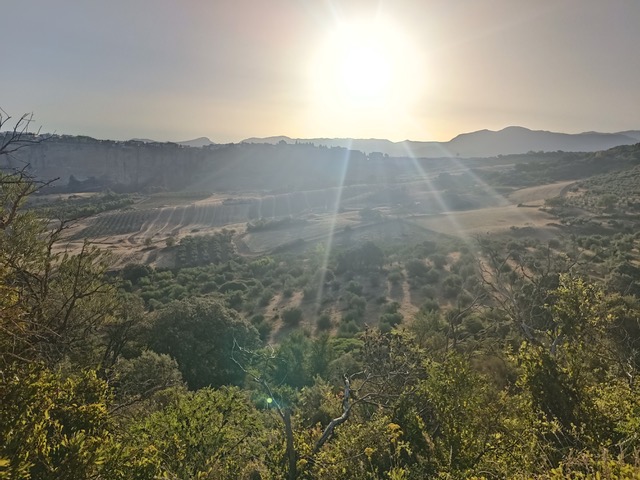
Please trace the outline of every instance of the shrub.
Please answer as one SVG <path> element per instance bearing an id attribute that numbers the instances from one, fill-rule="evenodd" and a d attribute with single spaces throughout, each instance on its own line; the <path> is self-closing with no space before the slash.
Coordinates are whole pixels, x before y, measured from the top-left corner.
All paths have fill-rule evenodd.
<path id="1" fill-rule="evenodd" d="M 462 286 L 462 280 L 460 276 L 454 274 L 447 277 L 443 283 L 442 287 L 443 297 L 450 299 L 455 298 L 461 292 Z"/>
<path id="2" fill-rule="evenodd" d="M 273 297 L 274 293 L 272 289 L 268 288 L 265 288 L 259 298 L 259 305 L 263 307 L 267 306 L 270 302 Z"/>
<path id="3" fill-rule="evenodd" d="M 388 304 L 384 307 L 383 312 L 387 314 L 393 314 L 397 313 L 400 307 L 400 304 L 395 301 Z"/>
<path id="4" fill-rule="evenodd" d="M 338 336 L 345 338 L 350 338 L 354 336 L 359 330 L 359 328 L 355 321 L 351 320 L 351 321 L 341 323 L 338 332 Z"/>
<path id="5" fill-rule="evenodd" d="M 478 334 L 484 327 L 482 321 L 476 316 L 467 316 L 463 321 L 463 325 L 466 330 L 470 333 L 474 335 Z"/>
<path id="6" fill-rule="evenodd" d="M 271 334 L 273 327 L 272 323 L 264 320 L 254 325 L 257 331 L 262 342 L 266 342 Z"/>
<path id="7" fill-rule="evenodd" d="M 308 286 L 304 288 L 303 293 L 303 298 L 305 302 L 308 302 L 314 299 L 315 299 L 316 296 L 318 292 L 318 290 L 312 286 Z"/>
<path id="8" fill-rule="evenodd" d="M 349 299 L 348 304 L 350 308 L 350 309 L 359 311 L 364 312 L 364 311 L 366 307 L 366 301 L 364 298 L 357 295 L 354 295 Z"/>
<path id="9" fill-rule="evenodd" d="M 388 281 L 392 283 L 392 285 L 397 285 L 402 281 L 403 277 L 403 276 L 402 272 L 398 270 L 393 270 L 395 271 L 390 272 L 387 277 Z"/>
<path id="10" fill-rule="evenodd" d="M 439 306 L 438 302 L 433 299 L 427 299 L 423 304 L 421 307 L 421 311 L 426 312 L 434 312 L 438 311 L 440 307 Z"/>
<path id="11" fill-rule="evenodd" d="M 413 259 L 405 262 L 405 267 L 410 278 L 422 278 L 428 273 L 430 269 L 422 260 L 417 259 Z"/>
<path id="12" fill-rule="evenodd" d="M 380 318 L 380 324 L 384 323 L 390 325 L 391 327 L 395 327 L 397 325 L 402 322 L 403 318 L 402 314 L 398 312 L 394 313 L 389 313 L 383 314 Z"/>
<path id="13" fill-rule="evenodd" d="M 554 238 L 549 240 L 548 245 L 551 249 L 552 248 L 556 249 L 560 247 L 560 242 L 559 240 Z"/>
<path id="14" fill-rule="evenodd" d="M 320 316 L 317 321 L 317 326 L 318 330 L 325 331 L 330 329 L 332 325 L 331 318 L 328 314 L 325 313 Z"/>
<path id="15" fill-rule="evenodd" d="M 421 293 L 424 297 L 429 298 L 435 298 L 437 295 L 437 290 L 435 287 L 427 285 L 428 286 L 423 286 L 420 290 Z"/>
<path id="16" fill-rule="evenodd" d="M 332 270 L 328 269 L 327 269 L 320 272 L 321 277 L 324 278 L 324 282 L 330 282 L 334 280 L 335 276 Z"/>
<path id="17" fill-rule="evenodd" d="M 364 312 L 362 310 L 358 310 L 352 309 L 353 310 L 349 310 L 342 315 L 342 323 L 355 322 L 363 318 L 363 316 Z"/>
<path id="18" fill-rule="evenodd" d="M 441 269 L 447 264 L 447 259 L 444 255 L 436 253 L 436 254 L 431 255 L 429 258 L 433 264 L 436 268 Z"/>
<path id="19" fill-rule="evenodd" d="M 296 307 L 285 309 L 282 313 L 282 318 L 284 323 L 289 326 L 294 326 L 299 324 L 302 319 L 302 311 Z"/>
<path id="20" fill-rule="evenodd" d="M 134 285 L 138 283 L 141 278 L 147 277 L 152 274 L 152 269 L 146 265 L 140 264 L 133 264 L 131 263 L 126 265 L 122 270 L 121 275 L 124 280 L 128 280 Z"/>
<path id="21" fill-rule="evenodd" d="M 440 277 L 440 273 L 435 269 L 431 269 L 424 277 L 424 281 L 429 284 L 435 284 L 439 281 Z"/>
<path id="22" fill-rule="evenodd" d="M 235 281 L 228 281 L 220 286 L 219 290 L 221 293 L 225 293 L 231 291 L 240 291 L 242 292 L 247 290 L 247 286 L 244 283 Z"/>
<path id="23" fill-rule="evenodd" d="M 355 281 L 351 281 L 346 285 L 346 290 L 354 294 L 355 295 L 362 295 L 363 291 L 363 289 L 362 285 Z"/>

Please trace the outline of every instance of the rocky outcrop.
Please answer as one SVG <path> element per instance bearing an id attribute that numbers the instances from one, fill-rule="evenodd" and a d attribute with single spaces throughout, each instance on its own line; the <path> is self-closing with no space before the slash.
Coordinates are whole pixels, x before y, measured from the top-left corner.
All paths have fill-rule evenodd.
<path id="1" fill-rule="evenodd" d="M 209 161 L 212 155 L 206 149 L 192 148 L 169 143 L 153 143 L 149 144 L 134 141 L 122 142 L 99 140 L 85 137 L 55 136 L 35 145 L 22 149 L 4 160 L 6 166 L 13 168 L 21 168 L 26 164 L 31 173 L 41 179 L 49 179 L 58 178 L 57 185 L 64 185 L 72 175 L 79 180 L 95 177 L 106 185 L 119 185 L 140 188 L 147 186 L 159 186 L 171 189 L 179 189 L 191 184 L 201 174 L 204 167 Z"/>

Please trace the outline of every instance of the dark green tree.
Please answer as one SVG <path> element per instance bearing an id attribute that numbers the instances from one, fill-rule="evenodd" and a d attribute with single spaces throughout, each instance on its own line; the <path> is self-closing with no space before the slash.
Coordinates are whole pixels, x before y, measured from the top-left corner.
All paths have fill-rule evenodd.
<path id="1" fill-rule="evenodd" d="M 172 302 L 157 313 L 156 317 L 149 336 L 149 347 L 159 353 L 166 353 L 176 360 L 184 379 L 190 388 L 195 389 L 207 386 L 217 386 L 236 383 L 242 379 L 243 375 L 231 358 L 234 341 L 245 348 L 255 348 L 258 344 L 259 335 L 255 327 L 238 315 L 235 311 L 225 307 L 221 301 L 203 297 L 195 297 L 184 300 Z"/>

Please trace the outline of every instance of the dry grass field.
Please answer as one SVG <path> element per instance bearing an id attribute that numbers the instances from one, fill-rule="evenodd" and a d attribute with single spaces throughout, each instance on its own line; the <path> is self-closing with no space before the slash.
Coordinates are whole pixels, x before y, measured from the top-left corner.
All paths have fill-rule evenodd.
<path id="1" fill-rule="evenodd" d="M 535 205 L 539 206 L 543 205 L 545 199 L 552 198 L 563 194 L 574 181 L 565 181 L 549 184 L 520 189 L 511 193 L 508 198 L 511 202 L 517 204 L 521 203 L 529 205 Z"/>
<path id="2" fill-rule="evenodd" d="M 482 209 L 431 215 L 416 215 L 407 220 L 426 229 L 441 233 L 463 237 L 488 233 L 495 233 L 507 230 L 513 227 L 520 228 L 524 227 L 543 228 L 554 221 L 554 217 L 536 208 L 522 208 L 515 205 L 487 208 Z"/>

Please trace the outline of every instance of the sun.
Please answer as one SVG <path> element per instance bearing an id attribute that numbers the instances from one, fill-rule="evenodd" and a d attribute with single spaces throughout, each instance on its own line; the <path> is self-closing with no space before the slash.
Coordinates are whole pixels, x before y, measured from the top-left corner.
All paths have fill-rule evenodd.
<path id="1" fill-rule="evenodd" d="M 375 39 L 348 38 L 339 56 L 339 62 L 332 67 L 337 70 L 334 74 L 337 81 L 335 87 L 343 89 L 343 93 L 348 95 L 352 99 L 361 99 L 375 100 L 387 95 L 389 86 L 392 76 L 392 60 L 383 46 L 371 41 Z"/>
<path id="2" fill-rule="evenodd" d="M 425 88 L 424 63 L 423 50 L 413 42 L 408 30 L 400 27 L 389 19 L 377 17 L 357 20 L 341 20 L 334 23 L 309 59 L 308 108 L 305 113 L 306 126 L 314 131 L 323 131 L 325 135 L 370 137 L 374 136 L 404 138 L 416 129 L 415 112 Z"/>
<path id="3" fill-rule="evenodd" d="M 332 104 L 344 108 L 392 108 L 404 102 L 415 93 L 415 73 L 411 71 L 416 63 L 414 49 L 401 30 L 390 23 L 379 19 L 368 21 L 341 22 L 329 32 L 313 62 L 313 70 L 314 94 L 322 105 Z"/>

